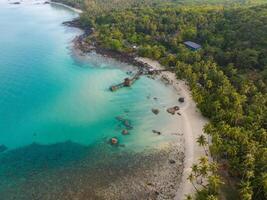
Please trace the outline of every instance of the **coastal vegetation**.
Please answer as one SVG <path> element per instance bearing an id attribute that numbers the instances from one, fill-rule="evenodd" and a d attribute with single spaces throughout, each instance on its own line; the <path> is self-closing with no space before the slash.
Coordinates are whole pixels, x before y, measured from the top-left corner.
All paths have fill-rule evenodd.
<path id="1" fill-rule="evenodd" d="M 218 176 L 221 171 L 226 170 L 228 179 L 231 183 L 235 183 L 240 199 L 247 200 L 262 200 L 267 198 L 267 70 L 267 1 L 262 0 L 254 1 L 239 0 L 233 1 L 166 1 L 162 2 L 146 0 L 142 1 L 116 0 L 110 1 L 84 0 L 84 12 L 81 16 L 80 21 L 83 27 L 92 27 L 92 34 L 86 36 L 85 43 L 96 46 L 102 49 L 134 56 L 142 56 L 157 60 L 168 69 L 174 71 L 179 79 L 186 79 L 192 91 L 193 97 L 203 115 L 210 119 L 210 123 L 205 126 L 205 132 L 212 137 L 212 143 L 209 148 L 214 162 L 219 162 L 218 166 L 212 163 L 207 164 L 206 160 L 201 159 L 199 164 L 192 168 L 196 170 L 189 176 L 191 180 L 201 177 L 208 178 L 208 185 L 197 191 L 196 199 L 216 199 L 219 194 L 217 185 L 222 182 Z M 194 51 L 187 48 L 182 42 L 190 40 L 202 45 L 202 50 Z M 198 139 L 198 143 L 204 147 L 207 143 L 206 139 L 202 137 Z M 216 186 L 211 185 L 216 182 Z"/>

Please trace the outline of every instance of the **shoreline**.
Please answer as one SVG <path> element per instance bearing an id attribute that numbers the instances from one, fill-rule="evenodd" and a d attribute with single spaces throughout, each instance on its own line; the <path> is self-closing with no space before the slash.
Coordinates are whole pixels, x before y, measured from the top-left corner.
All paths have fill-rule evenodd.
<path id="1" fill-rule="evenodd" d="M 198 145 L 196 141 L 197 137 L 204 133 L 203 130 L 204 125 L 209 121 L 202 116 L 199 110 L 197 109 L 196 104 L 192 98 L 191 93 L 185 81 L 177 79 L 174 73 L 167 71 L 165 71 L 160 73 L 166 76 L 172 83 L 173 88 L 185 98 L 184 105 L 180 107 L 180 111 L 183 124 L 182 123 L 183 129 L 184 145 L 185 149 L 184 150 L 185 156 L 183 166 L 182 180 L 176 193 L 174 200 L 184 200 L 185 195 L 195 193 L 194 189 L 191 183 L 187 179 L 191 171 L 191 168 L 194 163 L 196 163 L 201 156 L 205 156 L 204 150 Z M 138 57 L 137 59 L 149 64 L 150 66 L 154 66 L 156 70 L 157 69 L 161 69 L 164 67 L 156 61 L 152 60 L 148 58 L 142 58 Z"/>
<path id="2" fill-rule="evenodd" d="M 176 121 L 169 124 L 165 128 L 164 132 L 173 132 L 175 131 L 183 134 L 182 135 L 183 141 L 174 140 L 175 142 L 183 146 L 184 158 L 182 162 L 182 172 L 180 175 L 180 182 L 176 184 L 177 189 L 175 195 L 174 200 L 184 200 L 185 195 L 195 193 L 194 189 L 192 185 L 187 179 L 191 171 L 191 168 L 194 163 L 196 163 L 201 156 L 205 156 L 204 150 L 198 145 L 196 141 L 197 137 L 204 133 L 203 130 L 204 125 L 209 121 L 202 116 L 200 112 L 197 108 L 195 103 L 192 98 L 191 93 L 185 81 L 177 79 L 175 73 L 168 71 L 164 71 L 156 75 L 155 81 L 160 81 L 163 85 L 165 81 L 161 79 L 162 76 L 167 77 L 170 83 L 166 84 L 170 86 L 175 90 L 174 92 L 179 94 L 186 99 L 183 104 L 179 103 L 180 108 L 179 112 L 181 116 L 176 115 L 172 116 Z M 136 66 L 136 63 L 132 64 L 128 59 L 127 62 L 123 61 L 126 58 L 118 59 L 113 57 L 109 54 L 101 54 L 97 51 L 84 52 L 79 49 L 74 48 L 78 55 L 78 56 L 83 57 L 91 53 L 102 56 L 106 59 L 112 59 L 118 62 L 128 64 L 132 66 Z M 153 67 L 154 70 L 158 70 L 165 69 L 156 61 L 152 60 L 148 58 L 134 57 L 137 63 L 141 62 L 148 65 L 149 67 Z M 177 148 L 173 148 L 173 152 L 177 152 Z"/>
<path id="3" fill-rule="evenodd" d="M 207 119 L 203 117 L 199 110 L 197 109 L 196 104 L 192 98 L 190 90 L 187 85 L 185 81 L 177 79 L 175 73 L 168 71 L 163 71 L 155 75 L 159 77 L 157 81 L 165 82 L 161 79 L 164 75 L 169 80 L 168 84 L 172 86 L 176 93 L 180 93 L 185 98 L 185 102 L 181 107 L 179 111 L 182 115 L 180 117 L 182 121 L 180 125 L 184 141 L 182 142 L 180 141 L 184 148 L 184 157 L 182 165 L 183 169 L 181 174 L 181 182 L 176 186 L 177 188 L 175 195 L 174 200 L 183 200 L 187 194 L 193 194 L 195 193 L 194 189 L 192 185 L 187 179 L 191 171 L 191 168 L 194 163 L 196 163 L 201 156 L 205 156 L 204 150 L 198 145 L 196 141 L 197 137 L 204 133 L 203 128 L 208 121 Z M 116 52 L 111 50 L 102 48 L 96 44 L 92 45 L 89 45 L 84 42 L 85 37 L 92 33 L 91 31 L 87 31 L 82 29 L 83 28 L 78 27 L 85 32 L 81 35 L 77 36 L 73 41 L 74 49 L 78 55 L 82 57 L 88 55 L 86 54 L 94 52 L 106 58 L 114 59 L 119 62 L 128 64 L 137 67 L 138 69 L 143 68 L 148 71 L 152 68 L 154 70 L 164 70 L 165 68 L 157 61 L 152 60 L 148 58 L 142 58 L 132 54 Z M 175 127 L 174 122 L 171 126 Z M 72 23 L 66 25 L 72 26 Z"/>
<path id="4" fill-rule="evenodd" d="M 83 11 L 82 10 L 68 5 L 61 3 L 53 1 L 49 0 L 51 1 L 47 1 L 52 5 L 57 5 L 62 6 L 79 14 L 83 13 Z"/>

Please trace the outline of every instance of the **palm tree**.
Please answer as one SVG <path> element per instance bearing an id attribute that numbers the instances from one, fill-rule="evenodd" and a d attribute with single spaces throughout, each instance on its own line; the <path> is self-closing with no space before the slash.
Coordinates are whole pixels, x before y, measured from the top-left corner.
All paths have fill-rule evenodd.
<path id="1" fill-rule="evenodd" d="M 197 176 L 199 172 L 198 165 L 197 164 L 193 164 L 192 168 L 191 166 L 192 172 L 193 172 L 195 176 Z"/>
<path id="2" fill-rule="evenodd" d="M 193 200 L 193 197 L 190 195 L 186 195 L 186 196 L 185 200 Z"/>
<path id="3" fill-rule="evenodd" d="M 219 188 L 221 184 L 223 184 L 222 180 L 221 179 L 218 175 L 211 175 L 210 177 L 209 175 L 208 181 L 209 185 L 209 189 L 213 194 L 217 194 Z"/>
<path id="4" fill-rule="evenodd" d="M 208 156 L 208 152 L 206 148 L 206 147 L 208 144 L 206 137 L 202 134 L 203 135 L 200 135 L 197 139 L 197 143 L 201 146 L 202 146 L 204 150 L 206 155 Z"/>
<path id="5" fill-rule="evenodd" d="M 207 195 L 207 200 L 218 200 L 218 198 L 217 197 L 213 195 L 209 195 L 208 197 Z"/>
<path id="6" fill-rule="evenodd" d="M 199 191 L 196 186 L 195 187 L 194 181 L 196 177 L 191 173 L 188 177 L 187 179 L 190 181 L 197 192 Z"/>

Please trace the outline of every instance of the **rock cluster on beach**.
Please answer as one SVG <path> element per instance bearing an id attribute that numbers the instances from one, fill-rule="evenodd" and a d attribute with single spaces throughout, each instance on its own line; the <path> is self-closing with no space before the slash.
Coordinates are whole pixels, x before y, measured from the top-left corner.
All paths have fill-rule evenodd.
<path id="1" fill-rule="evenodd" d="M 180 109 L 178 106 L 173 106 L 175 107 L 171 107 L 167 109 L 167 112 L 173 115 Z"/>

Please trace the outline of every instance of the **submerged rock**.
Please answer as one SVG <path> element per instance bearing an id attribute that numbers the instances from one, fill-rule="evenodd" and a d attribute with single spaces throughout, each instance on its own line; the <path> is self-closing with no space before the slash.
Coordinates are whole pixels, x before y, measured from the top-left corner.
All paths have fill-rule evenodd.
<path id="1" fill-rule="evenodd" d="M 133 129 L 133 128 L 131 124 L 130 120 L 124 119 L 123 117 L 119 116 L 118 117 L 117 115 L 116 120 L 120 121 L 122 125 L 128 129 Z"/>
<path id="2" fill-rule="evenodd" d="M 130 111 L 126 109 L 124 111 L 125 113 L 129 113 Z"/>
<path id="3" fill-rule="evenodd" d="M 0 145 L 0 153 L 1 153 L 7 150 L 8 148 L 4 145 Z"/>
<path id="4" fill-rule="evenodd" d="M 116 120 L 121 121 L 125 120 L 122 118 L 124 117 L 118 116 L 114 118 L 116 118 Z"/>
<path id="5" fill-rule="evenodd" d="M 132 124 L 131 126 L 130 121 L 126 120 L 125 121 L 124 119 L 123 124 L 127 129 L 133 129 Z"/>
<path id="6" fill-rule="evenodd" d="M 159 112 L 159 110 L 157 109 L 152 109 L 152 111 L 156 116 Z"/>
<path id="7" fill-rule="evenodd" d="M 124 129 L 122 132 L 123 135 L 128 135 L 129 134 L 128 130 Z"/>

